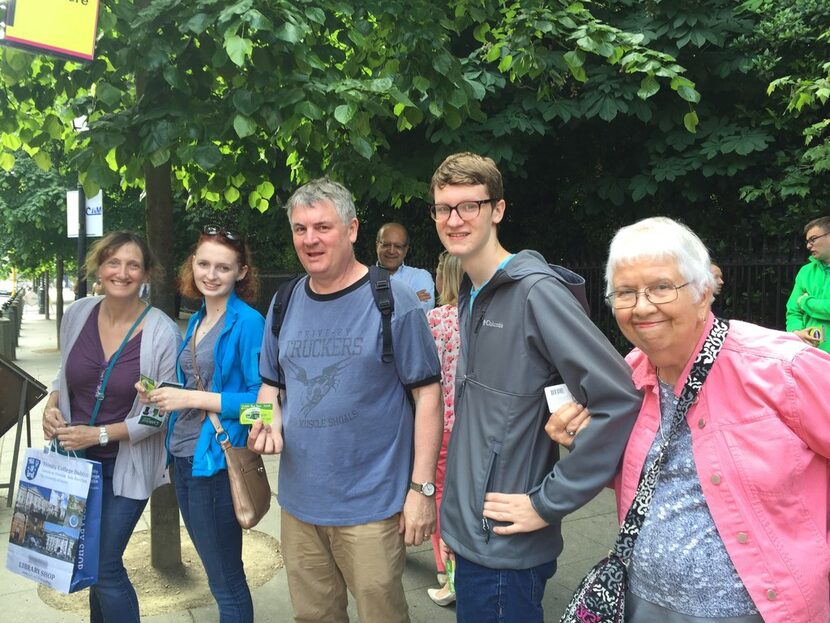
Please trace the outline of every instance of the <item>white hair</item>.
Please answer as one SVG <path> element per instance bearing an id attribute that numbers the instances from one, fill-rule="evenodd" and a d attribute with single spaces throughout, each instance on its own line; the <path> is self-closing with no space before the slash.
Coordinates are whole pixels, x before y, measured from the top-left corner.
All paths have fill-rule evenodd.
<path id="1" fill-rule="evenodd" d="M 705 246 L 697 235 L 685 225 L 666 217 L 651 217 L 622 228 L 616 233 L 610 244 L 605 276 L 606 282 L 606 295 L 613 291 L 614 270 L 619 266 L 629 264 L 643 260 L 674 260 L 680 273 L 695 293 L 698 302 L 707 288 L 712 291 L 716 285 L 710 269 L 711 262 L 709 254 Z"/>

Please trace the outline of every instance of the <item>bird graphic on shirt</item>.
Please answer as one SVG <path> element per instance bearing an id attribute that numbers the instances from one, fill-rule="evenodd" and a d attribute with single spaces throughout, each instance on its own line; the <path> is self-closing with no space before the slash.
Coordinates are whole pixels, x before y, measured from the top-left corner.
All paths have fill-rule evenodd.
<path id="1" fill-rule="evenodd" d="M 310 379 L 305 369 L 289 359 L 284 366 L 296 380 L 303 384 L 306 388 L 303 407 L 300 415 L 304 417 L 312 411 L 332 389 L 337 387 L 339 374 L 347 367 L 348 358 L 325 367 L 319 375 Z"/>

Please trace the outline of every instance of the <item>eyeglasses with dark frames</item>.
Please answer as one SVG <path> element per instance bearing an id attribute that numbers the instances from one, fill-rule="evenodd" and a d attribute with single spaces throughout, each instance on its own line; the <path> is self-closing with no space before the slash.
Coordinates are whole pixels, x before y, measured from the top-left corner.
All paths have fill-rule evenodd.
<path id="1" fill-rule="evenodd" d="M 203 227 L 202 232 L 204 235 L 213 236 L 221 236 L 230 241 L 239 244 L 243 242 L 242 236 L 237 233 L 214 224 L 208 224 Z"/>
<path id="2" fill-rule="evenodd" d="M 691 282 L 687 282 L 678 286 L 670 283 L 660 283 L 647 287 L 642 290 L 627 289 L 614 291 L 605 297 L 606 300 L 611 307 L 615 309 L 628 309 L 636 306 L 640 294 L 643 294 L 648 301 L 655 305 L 659 305 L 669 303 L 678 299 L 680 289 L 687 286 Z"/>
<path id="3" fill-rule="evenodd" d="M 805 243 L 808 247 L 809 246 L 813 245 L 817 240 L 826 236 L 830 235 L 830 231 L 820 235 L 813 236 L 807 239 L 806 239 Z"/>
<path id="4" fill-rule="evenodd" d="M 466 221 L 470 220 L 478 216 L 483 205 L 485 204 L 499 201 L 499 198 L 490 198 L 488 199 L 463 201 L 453 206 L 446 204 L 430 204 L 429 209 L 430 214 L 434 221 L 441 222 L 448 220 L 453 210 L 455 210 L 461 220 Z"/>

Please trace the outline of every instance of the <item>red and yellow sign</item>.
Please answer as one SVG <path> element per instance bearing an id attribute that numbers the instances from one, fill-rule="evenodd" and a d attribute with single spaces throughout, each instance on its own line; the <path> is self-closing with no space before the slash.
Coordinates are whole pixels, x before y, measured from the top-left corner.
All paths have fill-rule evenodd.
<path id="1" fill-rule="evenodd" d="M 77 59 L 92 60 L 94 53 L 99 5 L 99 0 L 8 0 L 5 34 L 0 43 Z"/>

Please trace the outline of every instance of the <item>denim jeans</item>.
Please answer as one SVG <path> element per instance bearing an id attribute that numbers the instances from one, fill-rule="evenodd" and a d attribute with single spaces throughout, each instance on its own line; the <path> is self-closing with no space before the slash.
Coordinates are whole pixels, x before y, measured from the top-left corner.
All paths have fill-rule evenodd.
<path id="1" fill-rule="evenodd" d="M 139 623 L 140 619 L 139 607 L 137 597 L 123 564 L 123 554 L 135 527 L 148 501 L 139 500 L 113 495 L 113 475 L 115 459 L 101 459 L 103 477 L 102 508 L 98 581 L 89 589 L 90 623 Z"/>
<path id="2" fill-rule="evenodd" d="M 456 591 L 456 623 L 543 623 L 544 618 L 541 604 L 547 580 L 553 576 L 556 568 L 556 560 L 532 568 L 520 570 L 487 568 L 465 559 L 456 553 L 455 587 Z"/>
<path id="3" fill-rule="evenodd" d="M 174 457 L 174 471 L 173 475 L 178 502 L 185 525 L 199 555 L 206 572 L 211 591 L 218 605 L 221 623 L 251 623 L 253 619 L 253 605 L 242 562 L 242 530 L 237 521 L 233 507 L 227 471 L 223 470 L 210 477 L 193 477 L 192 472 L 192 457 Z"/>

